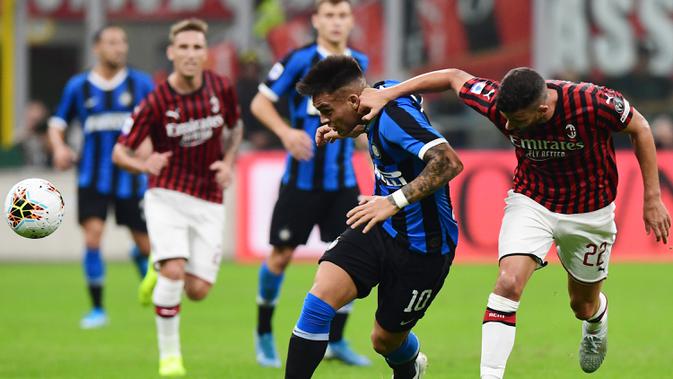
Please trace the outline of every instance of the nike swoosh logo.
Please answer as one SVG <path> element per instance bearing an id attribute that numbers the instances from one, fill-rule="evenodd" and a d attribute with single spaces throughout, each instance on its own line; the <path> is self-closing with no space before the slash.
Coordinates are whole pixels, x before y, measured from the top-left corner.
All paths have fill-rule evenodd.
<path id="1" fill-rule="evenodd" d="M 406 321 L 402 321 L 400 322 L 400 326 L 403 326 L 412 322 L 416 320 L 414 319 L 413 319 Z"/>

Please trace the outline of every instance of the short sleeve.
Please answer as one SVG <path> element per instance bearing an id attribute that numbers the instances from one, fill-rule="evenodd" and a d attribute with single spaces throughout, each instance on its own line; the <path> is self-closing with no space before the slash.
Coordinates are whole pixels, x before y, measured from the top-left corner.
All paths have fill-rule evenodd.
<path id="1" fill-rule="evenodd" d="M 60 101 L 56 111 L 49 121 L 49 125 L 62 129 L 66 129 L 68 124 L 74 117 L 76 112 L 77 94 L 77 87 L 81 85 L 80 81 L 73 78 L 66 84 Z"/>
<path id="2" fill-rule="evenodd" d="M 139 146 L 150 133 L 152 126 L 158 122 L 154 106 L 156 100 L 152 92 L 148 97 L 143 100 L 134 111 L 130 117 L 125 121 L 117 142 L 134 150 Z"/>
<path id="3" fill-rule="evenodd" d="M 499 89 L 499 83 L 489 79 L 479 78 L 476 77 L 466 81 L 460 90 L 459 95 L 460 99 L 467 105 L 493 122 L 497 124 L 505 122 L 504 118 L 497 110 L 495 104 L 495 98 Z"/>
<path id="4" fill-rule="evenodd" d="M 282 60 L 274 64 L 268 73 L 266 81 L 260 84 L 258 88 L 261 93 L 274 103 L 282 96 L 292 89 L 301 78 L 301 74 L 308 63 L 307 59 L 302 59 L 301 55 L 296 51 L 291 53 Z"/>
<path id="5" fill-rule="evenodd" d="M 597 121 L 598 126 L 612 131 L 620 131 L 627 127 L 633 116 L 634 110 L 631 106 L 628 100 L 626 100 L 620 92 L 603 87 L 599 87 L 596 98 L 598 102 L 596 106 L 597 112 Z"/>
<path id="6" fill-rule="evenodd" d="M 379 130 L 383 138 L 392 143 L 397 145 L 408 152 L 418 157 L 422 160 L 426 152 L 431 148 L 440 144 L 447 142 L 430 124 L 424 113 L 412 105 L 395 102 L 391 102 L 385 108 L 381 115 L 379 127 Z"/>

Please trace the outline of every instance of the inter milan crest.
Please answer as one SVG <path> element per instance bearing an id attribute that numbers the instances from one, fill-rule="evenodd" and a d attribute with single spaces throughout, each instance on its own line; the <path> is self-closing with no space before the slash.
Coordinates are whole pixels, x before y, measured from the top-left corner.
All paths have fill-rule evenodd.
<path id="1" fill-rule="evenodd" d="M 379 150 L 376 145 L 372 144 L 371 147 L 372 153 L 376 158 L 380 159 L 381 157 Z"/>
<path id="2" fill-rule="evenodd" d="M 119 104 L 126 107 L 131 105 L 132 100 L 132 96 L 131 95 L 128 91 L 125 91 L 119 96 L 118 100 Z"/>

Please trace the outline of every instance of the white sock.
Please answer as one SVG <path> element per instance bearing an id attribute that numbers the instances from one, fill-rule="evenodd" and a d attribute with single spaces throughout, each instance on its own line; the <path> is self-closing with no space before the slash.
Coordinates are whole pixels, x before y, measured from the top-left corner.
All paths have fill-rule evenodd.
<path id="1" fill-rule="evenodd" d="M 504 376 L 506 364 L 513 347 L 515 339 L 516 312 L 520 303 L 492 293 L 491 292 L 488 299 L 487 309 L 484 318 L 482 329 L 482 346 L 480 370 L 482 379 L 502 379 Z"/>
<path id="2" fill-rule="evenodd" d="M 607 297 L 601 292 L 599 295 L 600 302 L 599 307 L 595 314 L 585 323 L 587 332 L 591 334 L 595 334 L 602 330 L 607 324 Z"/>
<path id="3" fill-rule="evenodd" d="M 153 301 L 155 305 L 158 342 L 160 357 L 162 359 L 168 356 L 177 356 L 181 355 L 180 349 L 179 320 L 180 302 L 184 284 L 184 280 L 174 280 L 158 275 L 157 282 L 153 294 Z"/>

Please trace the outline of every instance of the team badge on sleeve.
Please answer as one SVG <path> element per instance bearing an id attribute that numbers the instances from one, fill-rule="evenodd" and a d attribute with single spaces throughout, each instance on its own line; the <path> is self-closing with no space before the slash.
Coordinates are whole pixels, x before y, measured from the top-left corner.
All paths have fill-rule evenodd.
<path id="1" fill-rule="evenodd" d="M 284 71 L 284 67 L 280 62 L 276 62 L 272 67 L 269 72 L 268 77 L 269 80 L 274 81 L 278 79 L 282 74 Z"/>
<path id="2" fill-rule="evenodd" d="M 481 81 L 483 82 L 478 82 L 473 85 L 470 90 L 470 92 L 478 95 L 481 94 L 484 89 L 486 85 L 486 82 Z"/>

